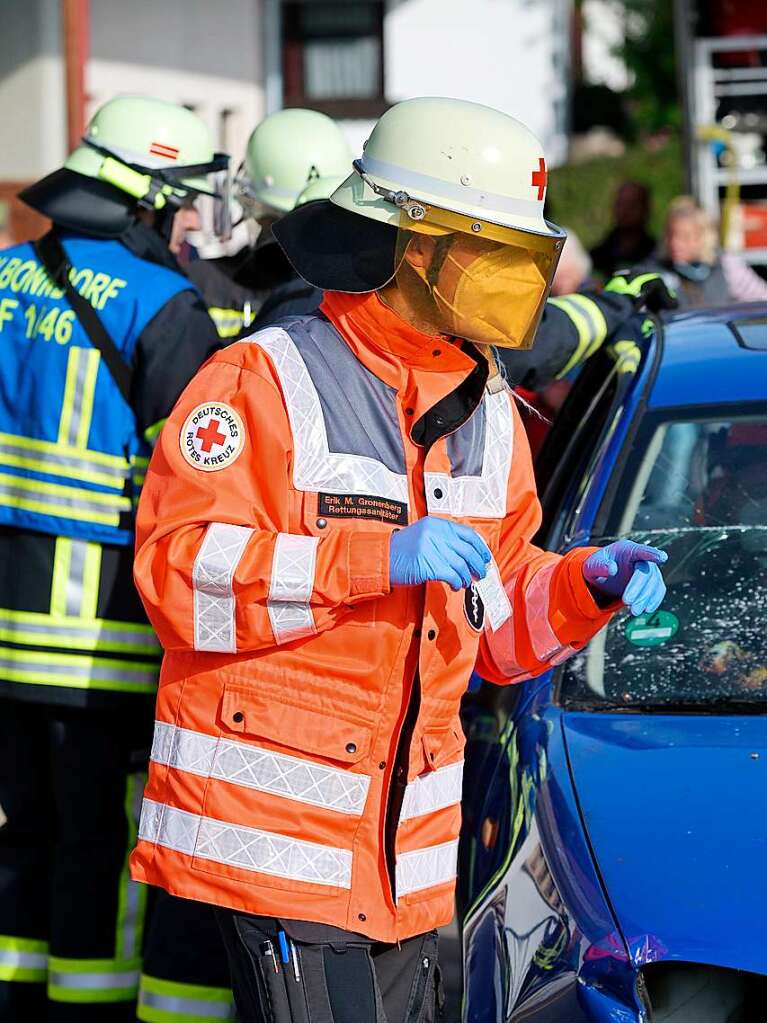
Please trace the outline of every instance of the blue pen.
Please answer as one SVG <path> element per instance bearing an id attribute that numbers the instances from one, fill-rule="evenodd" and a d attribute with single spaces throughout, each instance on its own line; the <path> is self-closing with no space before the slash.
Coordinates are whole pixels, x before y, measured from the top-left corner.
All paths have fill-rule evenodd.
<path id="1" fill-rule="evenodd" d="M 288 944 L 286 935 L 284 931 L 280 930 L 278 933 L 278 938 L 282 962 L 286 965 L 290 963 L 290 958 Z"/>

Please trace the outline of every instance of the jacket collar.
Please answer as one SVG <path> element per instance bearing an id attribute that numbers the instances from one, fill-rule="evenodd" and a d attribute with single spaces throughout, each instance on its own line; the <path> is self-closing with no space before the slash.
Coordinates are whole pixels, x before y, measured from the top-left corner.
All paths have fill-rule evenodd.
<path id="1" fill-rule="evenodd" d="M 488 372 L 487 361 L 472 347 L 463 348 L 460 339 L 424 334 L 408 324 L 380 300 L 377 293 L 355 294 L 326 291 L 320 308 L 361 362 L 380 379 L 398 390 L 409 424 L 408 432 L 415 442 L 428 448 L 436 437 L 452 431 L 473 414 L 482 395 Z M 432 418 L 437 423 L 436 430 L 429 428 Z"/>
<path id="2" fill-rule="evenodd" d="M 320 309 L 341 334 L 361 361 L 378 376 L 395 386 L 399 386 L 404 372 L 413 369 L 421 372 L 451 375 L 458 373 L 462 379 L 475 368 L 476 360 L 462 350 L 460 339 L 422 333 L 403 320 L 379 298 L 378 293 L 352 294 L 326 291 Z"/>

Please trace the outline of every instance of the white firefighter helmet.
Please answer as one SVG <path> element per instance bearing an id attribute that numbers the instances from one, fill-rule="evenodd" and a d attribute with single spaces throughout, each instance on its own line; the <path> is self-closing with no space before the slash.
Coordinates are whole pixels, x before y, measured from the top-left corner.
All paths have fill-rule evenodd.
<path id="1" fill-rule="evenodd" d="M 253 212 L 253 204 L 281 213 L 292 211 L 300 194 L 313 182 L 331 178 L 347 177 L 352 165 L 351 152 L 340 128 L 329 116 L 313 110 L 291 108 L 278 111 L 265 118 L 253 131 L 248 142 L 244 164 L 237 178 L 237 199 L 246 211 Z"/>
<path id="2" fill-rule="evenodd" d="M 357 292 L 380 290 L 394 278 L 411 305 L 417 322 L 435 332 L 502 347 L 527 348 L 532 344 L 566 234 L 543 217 L 548 174 L 541 143 L 527 127 L 511 116 L 478 104 L 453 99 L 423 98 L 405 101 L 389 109 L 376 124 L 353 171 L 325 203 L 313 203 L 295 210 L 272 229 L 297 271 L 312 284 L 326 289 Z"/>
<path id="3" fill-rule="evenodd" d="M 119 237 L 133 221 L 137 204 L 165 215 L 174 213 L 182 204 L 202 192 L 222 201 L 217 205 L 228 208 L 228 155 L 214 152 L 208 128 L 197 115 L 180 105 L 149 97 L 119 96 L 99 108 L 91 119 L 81 142 L 67 158 L 64 166 L 20 193 L 22 200 L 62 226 L 85 230 L 100 236 Z"/>

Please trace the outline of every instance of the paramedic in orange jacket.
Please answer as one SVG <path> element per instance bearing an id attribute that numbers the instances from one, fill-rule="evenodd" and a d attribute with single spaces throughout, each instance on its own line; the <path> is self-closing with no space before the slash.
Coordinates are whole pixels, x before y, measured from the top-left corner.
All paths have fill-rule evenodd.
<path id="1" fill-rule="evenodd" d="M 626 542 L 556 556 L 530 545 L 541 518 L 527 444 L 514 399 L 498 371 L 489 345 L 530 346 L 555 267 L 563 233 L 543 219 L 546 173 L 540 143 L 522 124 L 494 110 L 455 100 L 422 99 L 395 105 L 377 124 L 354 171 L 330 200 L 297 209 L 274 232 L 299 273 L 326 292 L 319 314 L 289 318 L 217 353 L 189 385 L 163 431 L 148 473 L 138 518 L 137 586 L 165 649 L 150 773 L 133 867 L 134 878 L 218 907 L 241 1020 L 377 1023 L 433 1019 L 437 928 L 452 919 L 463 749 L 459 704 L 472 669 L 499 685 L 528 678 L 562 661 L 603 627 L 624 598 L 635 614 L 656 608 L 663 594 L 659 551 Z"/>

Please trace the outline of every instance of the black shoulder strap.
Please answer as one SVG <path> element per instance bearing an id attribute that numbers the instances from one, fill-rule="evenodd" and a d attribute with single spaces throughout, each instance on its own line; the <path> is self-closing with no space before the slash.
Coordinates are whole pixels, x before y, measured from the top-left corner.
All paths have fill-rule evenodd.
<path id="1" fill-rule="evenodd" d="M 125 362 L 93 306 L 73 287 L 69 277 L 71 265 L 58 236 L 54 228 L 32 244 L 39 260 L 56 286 L 63 290 L 77 318 L 93 345 L 99 352 L 126 402 L 130 405 L 132 378 L 132 370 Z"/>

